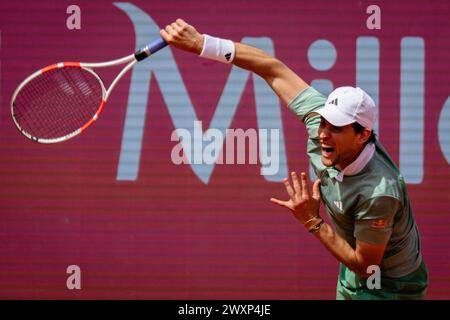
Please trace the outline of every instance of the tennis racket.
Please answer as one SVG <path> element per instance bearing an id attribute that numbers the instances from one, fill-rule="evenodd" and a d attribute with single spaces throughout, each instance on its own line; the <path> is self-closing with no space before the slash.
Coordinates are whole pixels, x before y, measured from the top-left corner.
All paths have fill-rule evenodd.
<path id="1" fill-rule="evenodd" d="M 34 72 L 21 83 L 14 92 L 11 99 L 11 115 L 16 126 L 22 134 L 31 140 L 41 143 L 55 143 L 65 141 L 78 135 L 89 127 L 97 120 L 105 105 L 114 87 L 126 72 L 134 66 L 136 62 L 143 60 L 166 46 L 166 42 L 160 38 L 134 53 L 122 58 L 110 61 L 97 63 L 64 62 L 51 65 Z M 115 66 L 125 64 L 107 90 L 100 76 L 92 69 Z"/>

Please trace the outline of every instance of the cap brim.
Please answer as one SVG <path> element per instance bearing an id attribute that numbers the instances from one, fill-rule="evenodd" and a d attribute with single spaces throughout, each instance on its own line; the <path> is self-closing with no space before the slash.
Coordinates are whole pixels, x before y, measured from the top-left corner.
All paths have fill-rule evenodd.
<path id="1" fill-rule="evenodd" d="M 336 106 L 332 105 L 328 105 L 321 108 L 315 111 L 315 112 L 321 115 L 327 121 L 333 125 L 339 127 L 348 125 L 353 123 L 357 121 L 352 117 L 346 114 L 339 110 Z"/>

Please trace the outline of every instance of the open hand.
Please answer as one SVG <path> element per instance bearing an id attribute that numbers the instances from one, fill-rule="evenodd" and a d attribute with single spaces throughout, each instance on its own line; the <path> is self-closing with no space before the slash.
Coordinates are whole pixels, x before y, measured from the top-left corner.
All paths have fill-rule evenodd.
<path id="1" fill-rule="evenodd" d="M 304 224 L 311 219 L 319 216 L 320 198 L 320 191 L 319 187 L 320 183 L 320 179 L 318 179 L 314 182 L 312 190 L 312 196 L 310 195 L 308 183 L 308 178 L 305 172 L 301 172 L 301 180 L 300 184 L 296 173 L 292 171 L 291 175 L 293 186 L 293 188 L 287 178 L 283 181 L 290 199 L 286 201 L 282 201 L 271 197 L 270 201 L 284 207 L 288 208 L 301 223 Z"/>

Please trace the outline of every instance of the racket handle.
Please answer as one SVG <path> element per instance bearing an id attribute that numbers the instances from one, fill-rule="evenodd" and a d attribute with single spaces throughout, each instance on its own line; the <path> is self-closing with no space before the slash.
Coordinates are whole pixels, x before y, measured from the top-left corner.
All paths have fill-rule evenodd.
<path id="1" fill-rule="evenodd" d="M 161 38 L 159 38 L 146 46 L 136 51 L 134 55 L 137 61 L 141 61 L 160 50 L 168 45 L 166 41 Z"/>

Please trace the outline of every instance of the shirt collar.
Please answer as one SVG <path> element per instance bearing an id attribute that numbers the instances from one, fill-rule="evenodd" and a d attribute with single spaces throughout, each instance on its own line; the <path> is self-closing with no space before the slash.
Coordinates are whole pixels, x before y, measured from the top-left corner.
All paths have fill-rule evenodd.
<path id="1" fill-rule="evenodd" d="M 362 169 L 366 166 L 373 156 L 375 151 L 375 144 L 373 143 L 368 143 L 364 148 L 360 154 L 355 160 L 336 175 L 336 179 L 340 182 L 344 181 L 343 180 L 344 176 L 350 176 L 358 174 Z"/>

